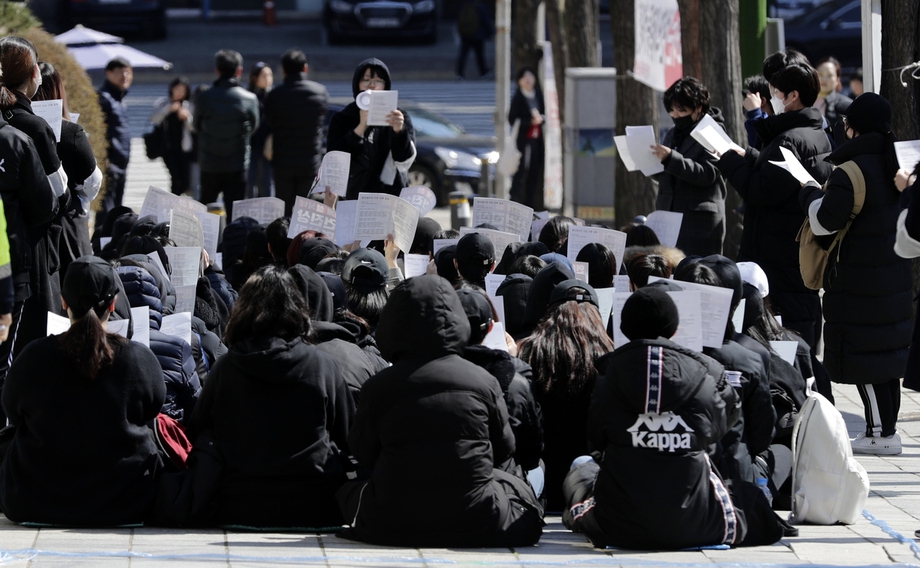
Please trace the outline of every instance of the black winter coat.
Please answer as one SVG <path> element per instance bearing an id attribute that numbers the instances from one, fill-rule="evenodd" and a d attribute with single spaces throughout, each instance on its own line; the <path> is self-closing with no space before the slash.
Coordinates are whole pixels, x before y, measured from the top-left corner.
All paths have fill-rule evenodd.
<path id="1" fill-rule="evenodd" d="M 65 119 L 62 123 L 61 139 L 57 144 L 57 153 L 68 179 L 68 188 L 71 193 L 69 206 L 58 216 L 62 231 L 59 248 L 60 266 L 60 275 L 62 283 L 68 265 L 79 257 L 93 253 L 89 237 L 86 213 L 79 198 L 76 194 L 76 188 L 84 183 L 93 173 L 96 167 L 96 160 L 87 136 L 82 126 Z"/>
<path id="2" fill-rule="evenodd" d="M 837 165 L 853 160 L 862 171 L 866 184 L 865 202 L 836 251 L 832 253 L 824 278 L 825 353 L 824 364 L 835 382 L 851 384 L 874 384 L 904 377 L 911 337 L 911 312 L 912 288 L 911 263 L 894 253 L 897 220 L 901 210 L 899 203 L 900 195 L 885 164 L 886 141 L 880 133 L 869 133 L 845 142 L 827 160 Z M 826 194 L 813 184 L 802 188 L 802 208 L 807 209 L 814 200 L 824 198 L 817 212 L 817 221 L 828 231 L 838 231 L 844 228 L 851 214 L 854 201 L 853 186 L 847 173 L 837 168 L 826 183 Z"/>
<path id="3" fill-rule="evenodd" d="M 689 132 L 679 133 L 674 127 L 664 135 L 663 145 L 673 149 L 663 162 L 665 171 L 657 177 L 659 187 L 656 202 L 656 210 L 684 213 L 676 247 L 688 255 L 706 256 L 721 253 L 726 230 L 725 223 L 725 205 L 726 189 L 725 182 L 717 167 L 718 159 L 695 140 Z M 721 111 L 713 107 L 709 113 L 718 124 L 723 122 Z"/>
<path id="4" fill-rule="evenodd" d="M 325 527 L 343 524 L 334 494 L 345 480 L 342 459 L 348 451 L 346 437 L 354 415 L 354 402 L 334 360 L 300 338 L 287 341 L 276 337 L 259 340 L 248 340 L 232 346 L 211 371 L 189 425 L 189 437 L 194 440 L 202 432 L 211 431 L 226 462 L 220 492 L 216 523 L 279 527 Z"/>
<path id="5" fill-rule="evenodd" d="M 414 130 L 409 115 L 404 109 L 398 109 L 403 113 L 405 121 L 403 129 L 396 134 L 390 126 L 368 126 L 362 138 L 353 131 L 360 124 L 360 111 L 353 101 L 341 111 L 333 115 L 330 122 L 327 137 L 327 150 L 348 152 L 351 156 L 348 186 L 346 199 L 357 199 L 360 192 L 397 194 L 408 185 L 408 181 L 398 171 L 392 184 L 385 184 L 380 177 L 388 157 L 392 153 L 393 161 L 404 162 L 416 155 Z M 358 65 L 353 78 L 353 93 L 356 97 L 359 93 L 359 82 L 368 66 L 373 65 L 386 71 L 387 67 L 381 60 L 369 59 Z M 385 90 L 391 90 L 390 73 L 384 72 Z"/>
<path id="6" fill-rule="evenodd" d="M 128 110 L 122 99 L 128 94 L 106 80 L 98 92 L 100 106 L 105 116 L 106 126 L 106 139 L 109 144 L 107 156 L 109 169 L 121 173 L 126 171 L 130 157 L 131 135 Z"/>
<path id="7" fill-rule="evenodd" d="M 797 234 L 805 218 L 805 213 L 800 207 L 798 194 L 801 184 L 788 172 L 768 161 L 784 161 L 780 147 L 789 149 L 820 184 L 830 175 L 831 166 L 823 160 L 831 151 L 830 143 L 822 127 L 822 117 L 816 108 L 807 109 L 780 114 L 755 122 L 755 128 L 764 145 L 760 152 L 749 147 L 744 158 L 733 151 L 723 154 L 718 163 L 719 169 L 745 201 L 744 226 L 738 260 L 758 262 L 770 281 L 770 295 L 774 312 L 783 316 L 783 326 L 797 330 L 815 350 L 816 326 L 820 316 L 820 304 L 817 292 L 805 287 L 799 270 Z"/>
<path id="8" fill-rule="evenodd" d="M 291 169 L 295 168 L 311 179 L 317 174 L 322 158 L 323 132 L 328 104 L 328 93 L 326 87 L 313 81 L 308 80 L 304 72 L 291 77 L 285 76 L 282 84 L 273 88 L 265 97 L 265 114 L 273 139 L 273 153 L 272 162 L 274 167 Z"/>
<path id="9" fill-rule="evenodd" d="M 59 335 L 36 340 L 28 346 L 12 365 L 2 392 L 3 409 L 17 430 L 0 467 L 0 506 L 7 518 L 16 522 L 33 522 L 80 526 L 110 526 L 143 522 L 156 496 L 156 476 L 162 466 L 147 424 L 160 412 L 166 391 L 157 360 L 148 349 L 137 343 L 120 341 L 116 347 L 114 363 L 92 380 L 77 376 L 71 357 L 63 351 Z"/>
<path id="10" fill-rule="evenodd" d="M 497 468 L 514 454 L 514 438 L 500 385 L 490 373 L 461 357 L 469 336 L 470 326 L 456 293 L 447 281 L 437 276 L 421 276 L 401 282 L 393 291 L 379 321 L 377 335 L 383 356 L 395 364 L 365 382 L 361 402 L 348 441 L 357 461 L 374 471 L 369 482 L 360 489 L 360 498 L 352 527 L 347 536 L 375 544 L 432 547 L 503 547 L 532 545 L 539 539 L 542 523 L 534 495 L 526 482 Z"/>
<path id="11" fill-rule="evenodd" d="M 594 492 L 597 530 L 587 535 L 596 546 L 618 546 L 633 549 L 677 549 L 696 546 L 739 543 L 742 537 L 737 531 L 738 523 L 726 486 L 713 467 L 709 455 L 736 420 L 740 404 L 720 365 L 710 358 L 690 351 L 668 340 L 634 340 L 598 361 L 606 376 L 599 377 L 594 389 L 589 415 L 589 436 L 593 450 L 605 452 Z"/>
<path id="12" fill-rule="evenodd" d="M 198 135 L 198 162 L 202 172 L 230 173 L 244 171 L 248 168 L 250 137 L 259 124 L 259 105 L 256 95 L 241 87 L 236 79 L 219 78 L 211 88 L 201 92 L 196 96 L 193 129 Z"/>

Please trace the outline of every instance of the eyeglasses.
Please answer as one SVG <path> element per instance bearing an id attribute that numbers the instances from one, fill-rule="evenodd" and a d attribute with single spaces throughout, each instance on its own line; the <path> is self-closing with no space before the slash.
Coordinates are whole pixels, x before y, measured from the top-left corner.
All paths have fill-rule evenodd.
<path id="1" fill-rule="evenodd" d="M 360 83 L 364 84 L 371 85 L 379 87 L 385 87 L 386 84 L 384 80 L 380 79 L 373 79 L 363 78 Z"/>

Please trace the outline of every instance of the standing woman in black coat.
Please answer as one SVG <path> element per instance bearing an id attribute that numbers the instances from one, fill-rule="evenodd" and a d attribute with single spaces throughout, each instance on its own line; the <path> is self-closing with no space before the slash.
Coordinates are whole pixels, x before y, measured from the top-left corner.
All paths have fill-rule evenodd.
<path id="1" fill-rule="evenodd" d="M 855 162 L 864 176 L 866 189 L 864 204 L 830 258 L 824 277 L 825 352 L 823 361 L 834 382 L 856 385 L 865 406 L 866 430 L 852 441 L 853 453 L 889 455 L 901 454 L 901 440 L 896 428 L 900 399 L 900 378 L 904 376 L 911 337 L 912 265 L 895 253 L 897 222 L 901 212 L 899 192 L 894 182 L 898 164 L 894 149 L 895 136 L 891 130 L 892 108 L 885 99 L 874 93 L 864 93 L 849 106 L 843 121 L 847 139 L 827 160 L 838 166 L 849 161 Z M 838 167 L 831 175 L 823 193 L 817 185 L 809 183 L 800 191 L 800 199 L 815 235 L 832 235 L 845 228 L 854 207 L 854 187 L 847 173 Z"/>
<path id="2" fill-rule="evenodd" d="M 88 231 L 88 210 L 101 185 L 102 175 L 96 166 L 96 160 L 85 130 L 75 122 L 71 121 L 66 94 L 61 76 L 50 63 L 43 62 L 39 65 L 42 75 L 42 83 L 32 100 L 41 101 L 58 99 L 63 101 L 63 119 L 60 140 L 57 144 L 57 153 L 68 180 L 68 189 L 71 193 L 70 202 L 66 208 L 62 208 L 55 222 L 61 225 L 62 231 L 59 249 L 60 275 L 62 281 L 66 274 L 67 267 L 78 257 L 93 254 Z"/>
<path id="3" fill-rule="evenodd" d="M 355 412 L 354 401 L 334 359 L 311 344 L 312 327 L 306 303 L 289 273 L 272 264 L 256 271 L 241 289 L 224 336 L 230 350 L 212 368 L 188 426 L 189 436 L 192 441 L 208 430 L 225 459 L 217 506 L 216 523 L 265 527 L 325 527 L 342 525 L 343 521 L 334 494 L 347 478 L 343 466 L 348 449 L 346 438 Z"/>
<path id="4" fill-rule="evenodd" d="M 508 119 L 512 126 L 518 121 L 517 147 L 522 156 L 518 170 L 513 176 L 510 196 L 512 200 L 527 205 L 537 211 L 543 210 L 544 172 L 545 152 L 543 128 L 545 108 L 543 96 L 533 69 L 523 68 L 518 72 L 516 80 L 518 87 L 511 100 Z"/>
<path id="5" fill-rule="evenodd" d="M 678 79 L 664 94 L 664 103 L 674 121 L 674 127 L 665 134 L 663 143 L 652 147 L 652 151 L 660 160 L 665 169 L 658 177 L 659 188 L 655 209 L 681 213 L 683 217 L 676 246 L 687 255 L 708 256 L 712 254 L 721 254 L 725 231 L 725 208 L 726 186 L 717 166 L 718 159 L 695 140 L 690 134 L 702 118 L 708 113 L 718 124 L 723 122 L 721 111 L 710 106 L 710 95 L 708 89 L 698 80 L 692 77 Z"/>
<path id="6" fill-rule="evenodd" d="M 149 121 L 155 125 L 164 124 L 165 142 L 163 158 L 170 175 L 172 194 L 181 195 L 191 192 L 191 178 L 192 166 L 195 160 L 194 134 L 190 131 L 192 122 L 191 89 L 188 79 L 184 77 L 176 77 L 168 85 L 168 96 L 158 99 L 154 104 L 154 110 Z"/>

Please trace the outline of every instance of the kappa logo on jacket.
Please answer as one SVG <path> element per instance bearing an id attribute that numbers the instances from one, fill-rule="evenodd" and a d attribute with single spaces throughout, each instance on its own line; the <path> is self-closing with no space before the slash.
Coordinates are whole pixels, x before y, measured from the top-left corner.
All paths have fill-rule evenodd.
<path id="1" fill-rule="evenodd" d="M 637 448 L 643 448 L 656 449 L 661 452 L 665 451 L 674 452 L 679 449 L 686 450 L 691 449 L 691 435 L 694 431 L 681 417 L 671 412 L 657 413 L 652 412 L 638 415 L 637 421 L 626 430 L 631 434 L 632 445 Z"/>

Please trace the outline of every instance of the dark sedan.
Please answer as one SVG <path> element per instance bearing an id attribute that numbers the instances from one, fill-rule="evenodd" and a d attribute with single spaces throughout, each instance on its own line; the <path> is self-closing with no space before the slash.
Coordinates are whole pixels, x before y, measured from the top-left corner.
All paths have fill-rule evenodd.
<path id="1" fill-rule="evenodd" d="M 449 193 L 455 191 L 484 194 L 489 180 L 494 174 L 494 167 L 499 155 L 495 148 L 495 139 L 491 137 L 472 136 L 464 133 L 462 127 L 437 114 L 408 102 L 399 104 L 410 116 L 416 135 L 417 156 L 409 172 L 409 184 L 430 187 L 438 197 L 438 205 L 447 205 Z M 345 107 L 340 104 L 330 104 L 326 122 L 327 129 L 332 115 Z M 483 179 L 483 171 L 488 172 L 487 178 Z"/>
<path id="2" fill-rule="evenodd" d="M 435 43 L 437 39 L 438 0 L 324 0 L 323 19 L 329 43 L 343 43 L 347 39 L 369 39 L 416 38 L 428 43 Z"/>
<path id="3" fill-rule="evenodd" d="M 814 65 L 823 58 L 829 56 L 835 56 L 848 71 L 862 66 L 861 4 L 861 0 L 833 0 L 802 16 L 786 21 L 784 26 L 786 46 L 801 51 Z"/>
<path id="4" fill-rule="evenodd" d="M 109 33 L 130 36 L 140 36 L 161 39 L 166 37 L 167 30 L 165 2 L 161 0 L 67 0 L 62 4 L 63 8 L 59 19 L 67 30 L 78 24 Z"/>

